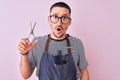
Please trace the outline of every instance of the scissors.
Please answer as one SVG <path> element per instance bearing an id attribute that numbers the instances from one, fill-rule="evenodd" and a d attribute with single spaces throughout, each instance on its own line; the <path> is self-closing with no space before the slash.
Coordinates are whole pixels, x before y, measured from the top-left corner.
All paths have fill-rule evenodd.
<path id="1" fill-rule="evenodd" d="M 32 35 L 35 39 L 34 31 L 35 25 L 36 27 L 36 23 L 35 21 L 33 26 L 31 22 L 30 23 L 31 31 L 28 37 L 29 39 L 31 36 Z"/>

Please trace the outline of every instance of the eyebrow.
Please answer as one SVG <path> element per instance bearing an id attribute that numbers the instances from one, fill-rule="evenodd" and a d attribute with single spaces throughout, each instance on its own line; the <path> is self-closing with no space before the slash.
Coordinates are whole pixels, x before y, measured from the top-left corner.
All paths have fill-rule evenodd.
<path id="1" fill-rule="evenodd" d="M 60 16 L 70 16 L 67 14 L 63 14 Z M 54 14 L 50 14 L 53 15 L 58 15 L 58 13 L 52 13 Z"/>

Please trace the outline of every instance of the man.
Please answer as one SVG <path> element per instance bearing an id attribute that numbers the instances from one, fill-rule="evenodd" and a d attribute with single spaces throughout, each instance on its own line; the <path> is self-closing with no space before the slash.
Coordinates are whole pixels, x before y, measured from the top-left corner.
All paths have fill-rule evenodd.
<path id="1" fill-rule="evenodd" d="M 66 3 L 62 2 L 58 2 L 54 4 L 53 4 L 50 9 L 50 16 L 48 16 L 48 21 L 50 25 L 51 33 L 48 35 L 46 35 L 41 37 L 37 37 L 32 41 L 34 42 L 30 42 L 28 38 L 25 38 L 20 41 L 18 45 L 18 48 L 21 54 L 21 59 L 20 70 L 22 75 L 25 79 L 29 78 L 32 74 L 36 66 L 37 69 L 37 71 L 36 73 L 39 79 L 40 80 L 78 80 L 76 79 L 80 78 L 80 80 L 89 80 L 89 76 L 87 68 L 88 64 L 85 58 L 84 50 L 83 47 L 82 42 L 78 39 L 69 35 L 70 34 L 66 34 L 66 32 L 71 23 L 72 19 L 70 18 L 71 14 L 71 10 L 69 6 Z"/>

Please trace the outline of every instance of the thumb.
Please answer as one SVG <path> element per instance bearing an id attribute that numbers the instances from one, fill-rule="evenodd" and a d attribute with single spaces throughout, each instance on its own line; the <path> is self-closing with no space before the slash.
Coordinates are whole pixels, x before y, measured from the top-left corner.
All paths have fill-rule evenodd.
<path id="1" fill-rule="evenodd" d="M 32 44 L 32 47 L 36 46 L 39 42 L 39 40 L 34 40 L 36 41 L 32 42 L 31 46 Z"/>

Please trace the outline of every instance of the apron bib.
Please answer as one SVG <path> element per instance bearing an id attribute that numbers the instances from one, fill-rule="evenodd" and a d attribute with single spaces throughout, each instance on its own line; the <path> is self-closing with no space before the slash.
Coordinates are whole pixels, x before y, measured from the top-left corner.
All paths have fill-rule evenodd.
<path id="1" fill-rule="evenodd" d="M 54 56 L 49 53 L 48 54 L 48 49 L 50 41 L 50 36 L 49 34 L 46 44 L 45 51 L 42 56 L 40 64 L 40 68 L 38 76 L 39 80 L 77 80 L 76 74 L 76 72 L 77 74 L 75 65 L 72 54 L 71 53 L 71 48 L 68 48 L 68 53 L 66 55 L 62 55 L 60 50 L 59 52 L 58 50 L 58 52 L 57 56 Z M 69 38 L 65 39 L 67 40 L 67 47 L 70 47 L 70 43 Z"/>

